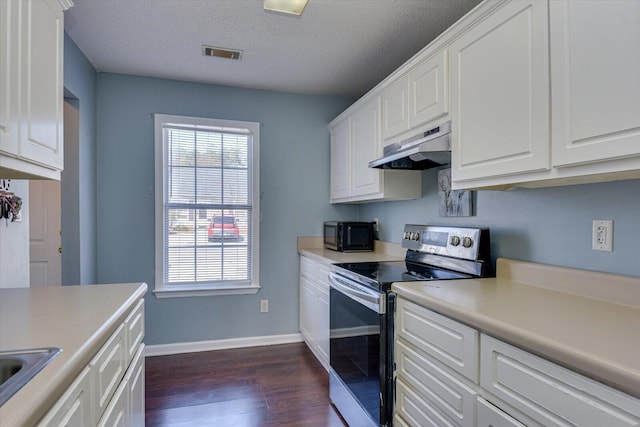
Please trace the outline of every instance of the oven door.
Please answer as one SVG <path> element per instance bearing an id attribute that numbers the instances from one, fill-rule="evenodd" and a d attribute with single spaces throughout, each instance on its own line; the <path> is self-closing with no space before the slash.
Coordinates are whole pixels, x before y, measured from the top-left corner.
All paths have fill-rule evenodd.
<path id="1" fill-rule="evenodd" d="M 391 396 L 388 381 L 390 370 L 388 313 L 388 309 L 385 293 L 374 290 L 335 273 L 330 273 L 330 396 L 333 403 L 350 426 L 386 426 L 390 420 Z"/>

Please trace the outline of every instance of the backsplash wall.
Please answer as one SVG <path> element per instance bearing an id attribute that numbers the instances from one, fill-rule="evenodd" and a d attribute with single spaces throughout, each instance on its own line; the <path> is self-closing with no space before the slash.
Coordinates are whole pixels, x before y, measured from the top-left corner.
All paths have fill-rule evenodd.
<path id="1" fill-rule="evenodd" d="M 377 217 L 380 222 L 380 239 L 398 243 L 405 223 L 466 226 L 485 226 L 491 229 L 492 253 L 493 259 L 501 257 L 640 277 L 640 260 L 637 244 L 640 233 L 640 180 L 535 189 L 520 189 L 509 191 L 475 191 L 475 217 L 441 218 L 438 210 L 437 169 L 422 171 L 423 187 L 423 196 L 418 200 L 364 204 L 360 206 L 359 218 L 365 222 Z M 591 251 L 591 229 L 593 219 L 609 219 L 614 221 L 613 252 Z"/>

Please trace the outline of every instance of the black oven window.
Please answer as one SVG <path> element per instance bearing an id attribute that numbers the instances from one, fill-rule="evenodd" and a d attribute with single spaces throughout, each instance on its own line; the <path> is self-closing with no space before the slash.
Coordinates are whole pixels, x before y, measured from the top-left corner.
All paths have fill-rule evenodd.
<path id="1" fill-rule="evenodd" d="M 331 289 L 330 347 L 330 354 L 331 366 L 336 373 L 371 416 L 373 420 L 380 420 L 380 329 L 381 315 L 376 313 L 342 294 L 338 290 Z"/>

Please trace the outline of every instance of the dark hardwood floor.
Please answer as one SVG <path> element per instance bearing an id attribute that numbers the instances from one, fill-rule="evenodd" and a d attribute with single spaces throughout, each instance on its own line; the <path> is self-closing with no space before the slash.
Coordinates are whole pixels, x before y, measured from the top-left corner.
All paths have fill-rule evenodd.
<path id="1" fill-rule="evenodd" d="M 303 343 L 290 344 L 151 357 L 146 358 L 146 426 L 213 426 L 217 427 L 316 426 L 342 427 L 346 426 L 328 400 L 328 374 Z"/>

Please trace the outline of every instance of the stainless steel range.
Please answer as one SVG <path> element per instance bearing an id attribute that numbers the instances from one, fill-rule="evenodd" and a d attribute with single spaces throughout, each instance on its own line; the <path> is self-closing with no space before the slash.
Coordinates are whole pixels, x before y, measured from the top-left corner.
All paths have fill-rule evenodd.
<path id="1" fill-rule="evenodd" d="M 393 323 L 395 303 L 395 295 L 390 291 L 392 282 L 401 282 L 461 279 L 491 276 L 489 229 L 485 228 L 443 227 L 420 225 L 405 225 L 401 246 L 407 249 L 405 261 L 368 262 L 333 264 L 330 275 L 330 396 L 333 403 L 350 426 L 392 426 L 393 409 Z"/>

